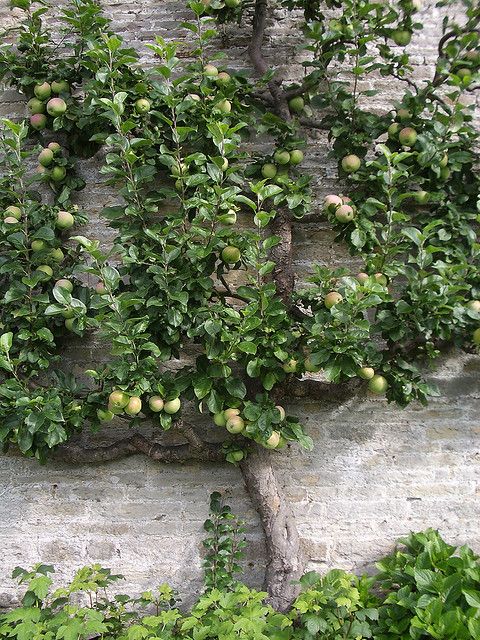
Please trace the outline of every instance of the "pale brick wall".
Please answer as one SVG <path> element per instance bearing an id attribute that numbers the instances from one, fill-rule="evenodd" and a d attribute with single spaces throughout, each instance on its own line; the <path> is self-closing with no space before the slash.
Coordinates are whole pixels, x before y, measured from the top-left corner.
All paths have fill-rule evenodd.
<path id="1" fill-rule="evenodd" d="M 480 552 L 479 449 L 479 357 L 451 353 L 434 375 L 444 394 L 427 408 L 412 406 L 403 411 L 364 396 L 345 402 L 337 395 L 320 405 L 304 400 L 291 404 L 292 413 L 300 414 L 315 442 L 314 452 L 306 453 L 296 448 L 275 458 L 277 471 L 296 512 L 300 531 L 311 556 L 311 568 L 324 570 L 333 565 L 361 571 L 392 546 L 394 538 L 410 530 L 437 526 L 450 541 L 470 544 Z M 202 524 L 207 515 L 208 497 L 212 490 L 224 491 L 233 509 L 248 522 L 249 549 L 246 575 L 250 584 L 261 585 L 264 548 L 260 524 L 244 490 L 240 472 L 232 466 L 158 465 L 140 456 L 105 465 L 71 467 L 50 463 L 44 467 L 24 459 L 0 456 L 0 534 L 2 561 L 0 572 L 0 607 L 13 602 L 18 592 L 8 577 L 15 565 L 27 566 L 39 560 L 56 564 L 60 578 L 70 577 L 77 566 L 97 561 L 127 576 L 123 589 L 135 593 L 168 579 L 188 601 L 201 587 L 201 552 Z M 105 7 L 114 20 L 114 28 L 145 53 L 145 62 L 152 61 L 144 45 L 157 34 L 176 39 L 182 35 L 176 25 L 189 14 L 178 0 L 105 1 Z M 306 274 L 313 260 L 336 266 L 348 257 L 344 248 L 333 243 L 333 235 L 326 224 L 298 223 L 295 228 L 295 265 L 300 278 Z M 113 202 L 116 196 L 99 182 L 100 157 L 81 164 L 80 170 L 90 185 L 77 201 L 92 217 L 87 235 L 109 241 L 112 237 L 98 217 L 99 209 Z M 411 44 L 417 77 L 428 77 L 441 27 L 441 15 L 432 3 L 422 11 L 426 29 Z M 298 68 L 288 67 L 297 43 L 297 35 L 285 13 L 278 10 L 270 28 L 269 55 L 285 63 L 286 77 L 298 78 Z M 326 161 L 325 135 L 313 133 L 305 165 L 314 174 L 314 188 L 318 198 L 335 188 L 336 168 Z M 73 365 L 78 373 L 99 356 L 94 339 L 86 345 L 79 342 L 68 346 Z M 246 65 L 247 33 L 229 28 L 231 66 Z M 372 101 L 377 109 L 390 108 L 389 97 L 398 96 L 399 86 L 384 78 L 373 83 L 383 91 Z M 0 98 L 0 117 L 24 113 L 22 98 L 9 90 Z M 0 0 L 0 26 L 9 26 L 16 18 Z M 102 440 L 119 436 L 111 429 L 98 437 Z"/>

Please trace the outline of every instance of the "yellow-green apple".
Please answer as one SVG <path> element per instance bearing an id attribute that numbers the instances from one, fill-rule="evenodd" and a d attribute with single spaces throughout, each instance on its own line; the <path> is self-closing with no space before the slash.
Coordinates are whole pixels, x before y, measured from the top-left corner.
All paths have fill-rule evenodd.
<path id="1" fill-rule="evenodd" d="M 324 298 L 324 304 L 327 309 L 330 309 L 337 304 L 339 304 L 343 299 L 342 295 L 338 292 L 334 291 L 330 291 Z"/>
<path id="2" fill-rule="evenodd" d="M 369 391 L 375 394 L 382 394 L 386 391 L 388 387 L 388 383 L 386 379 L 382 375 L 376 374 L 369 380 L 368 387 Z"/>
<path id="3" fill-rule="evenodd" d="M 181 406 L 181 402 L 180 398 L 177 397 L 177 398 L 167 401 L 164 404 L 163 410 L 168 414 L 172 415 L 178 412 Z"/>
<path id="4" fill-rule="evenodd" d="M 361 165 L 361 161 L 359 157 L 355 154 L 351 154 L 344 157 L 341 162 L 342 169 L 347 173 L 351 173 L 355 172 L 359 169 Z"/>

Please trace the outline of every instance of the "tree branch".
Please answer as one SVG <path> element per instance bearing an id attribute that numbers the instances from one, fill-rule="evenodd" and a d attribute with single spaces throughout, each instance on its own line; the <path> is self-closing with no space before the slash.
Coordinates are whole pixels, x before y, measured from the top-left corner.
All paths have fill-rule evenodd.
<path id="1" fill-rule="evenodd" d="M 280 237 L 280 243 L 271 250 L 271 257 L 275 264 L 273 272 L 273 279 L 276 285 L 277 293 L 289 309 L 292 305 L 291 299 L 294 286 L 294 274 L 292 266 L 292 226 L 289 213 L 285 210 L 279 210 L 272 224 L 272 234 Z"/>
<path id="2" fill-rule="evenodd" d="M 69 443 L 61 446 L 56 450 L 52 458 L 58 461 L 79 464 L 107 462 L 116 460 L 140 453 L 156 461 L 168 463 L 184 463 L 195 460 L 205 462 L 219 462 L 225 460 L 219 445 L 204 442 L 194 433 L 192 427 L 181 429 L 187 439 L 193 439 L 188 444 L 170 445 L 163 445 L 155 442 L 138 433 L 110 444 L 96 447 L 83 447 L 79 445 Z"/>
<path id="3" fill-rule="evenodd" d="M 240 465 L 247 490 L 253 503 L 259 514 L 265 534 L 267 553 L 267 562 L 265 584 L 270 596 L 269 601 L 276 610 L 286 611 L 299 592 L 298 580 L 303 575 L 306 561 L 296 526 L 293 512 L 286 499 L 273 471 L 271 463 L 271 453 L 257 445 Z"/>
<path id="4" fill-rule="evenodd" d="M 253 27 L 251 39 L 248 48 L 249 57 L 256 71 L 263 76 L 270 70 L 264 58 L 262 50 L 265 33 L 268 8 L 268 0 L 256 0 L 253 22 Z M 288 120 L 290 116 L 287 99 L 281 87 L 281 80 L 273 78 L 268 81 L 268 87 L 272 96 L 275 109 L 280 116 Z"/>

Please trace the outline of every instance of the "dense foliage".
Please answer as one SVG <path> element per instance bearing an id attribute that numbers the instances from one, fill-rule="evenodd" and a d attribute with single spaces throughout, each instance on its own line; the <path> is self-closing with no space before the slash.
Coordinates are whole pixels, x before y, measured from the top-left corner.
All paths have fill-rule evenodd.
<path id="1" fill-rule="evenodd" d="M 79 570 L 69 585 L 52 589 L 52 566 L 38 564 L 30 572 L 17 567 L 13 575 L 26 589 L 20 606 L 0 616 L 0 638 L 24 640 L 42 639 L 85 640 L 100 638 L 104 640 L 182 639 L 309 640 L 357 640 L 372 638 L 379 640 L 418 640 L 422 639 L 457 640 L 480 639 L 480 559 L 467 547 L 456 548 L 445 543 L 436 531 L 428 530 L 402 539 L 394 552 L 378 563 L 379 574 L 360 578 L 341 570 L 333 570 L 323 576 L 310 572 L 302 578 L 302 591 L 287 613 L 278 613 L 265 602 L 266 593 L 256 591 L 231 578 L 231 583 L 220 588 L 207 583 L 205 591 L 189 612 L 181 611 L 176 593 L 165 584 L 136 598 L 121 594 L 110 595 L 108 591 L 113 585 L 118 593 L 118 582 L 122 577 L 96 565 Z"/>
<path id="2" fill-rule="evenodd" d="M 74 0 L 59 15 L 64 31 L 57 43 L 45 24 L 48 6 L 24 0 L 12 0 L 25 13 L 15 46 L 5 43 L 0 50 L 0 75 L 26 95 L 31 116 L 27 123 L 4 120 L 0 141 L 2 221 L 0 225 L 1 327 L 0 441 L 41 459 L 88 423 L 94 428 L 118 417 L 136 426 L 145 417 L 164 430 L 183 423 L 186 402 L 192 402 L 232 435 L 223 447 L 228 460 L 238 462 L 246 455 L 249 439 L 274 449 L 290 441 L 313 446 L 295 417 L 286 415 L 277 398 L 288 396 L 289 380 L 320 371 L 329 383 L 362 377 L 372 393 L 382 393 L 402 406 L 435 393 L 420 374 L 422 363 L 437 356 L 442 345 L 454 343 L 469 348 L 480 343 L 480 298 L 478 226 L 480 185 L 472 109 L 465 100 L 480 76 L 479 8 L 467 1 L 461 26 L 446 18 L 434 78 L 418 87 L 413 81 L 407 46 L 418 23 L 416 2 L 403 0 L 392 6 L 360 0 L 325 3 L 335 14 L 320 12 L 316 3 L 287 0 L 285 6 L 305 9 L 304 46 L 307 56 L 303 83 L 285 88 L 290 113 L 287 117 L 264 95 L 271 73 L 255 82 L 244 73 L 227 71 L 217 52 L 215 21 L 246 20 L 241 1 L 232 0 L 190 1 L 192 19 L 182 25 L 188 35 L 180 45 L 158 39 L 149 46 L 156 61 L 150 70 L 143 69 L 137 52 L 122 43 L 93 0 Z M 306 145 L 300 125 L 327 129 L 345 194 L 327 196 L 324 214 L 353 253 L 364 261 L 361 273 L 315 265 L 310 279 L 290 292 L 279 291 L 275 252 L 283 242 L 274 225 L 284 217 L 300 219 L 311 214 L 310 177 L 300 169 Z M 112 249 L 76 230 L 88 217 L 74 206 L 76 191 L 85 186 L 75 171 L 76 156 L 90 156 L 103 147 L 103 176 L 118 192 L 119 202 L 101 212 L 116 235 Z M 93 383 L 86 387 L 58 367 L 71 335 L 83 336 L 95 330 L 110 348 L 110 362 L 86 371 Z M 405 95 L 383 114 L 368 107 L 373 91 L 359 88 L 374 73 L 405 81 Z M 338 79 L 339 66 L 352 70 L 353 82 Z M 38 170 L 31 172 L 32 159 L 38 158 Z"/>

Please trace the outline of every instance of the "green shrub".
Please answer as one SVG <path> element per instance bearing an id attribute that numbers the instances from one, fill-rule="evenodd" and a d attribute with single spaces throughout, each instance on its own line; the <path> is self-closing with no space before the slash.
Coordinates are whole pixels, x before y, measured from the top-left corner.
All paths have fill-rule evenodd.
<path id="1" fill-rule="evenodd" d="M 51 566 L 38 564 L 30 572 L 17 568 L 13 575 L 27 587 L 20 606 L 0 616 L 0 639 L 37 640 L 138 640 L 149 639 L 234 640 L 357 640 L 372 638 L 377 640 L 410 639 L 460 640 L 480 638 L 480 559 L 467 547 L 456 548 L 444 542 L 438 532 L 430 529 L 422 533 L 411 534 L 400 542 L 401 546 L 377 565 L 381 572 L 373 576 L 360 578 L 338 569 L 321 576 L 311 572 L 301 578 L 302 591 L 287 614 L 277 613 L 266 601 L 267 595 L 232 579 L 223 590 L 209 586 L 189 612 L 182 612 L 172 589 L 165 584 L 134 599 L 125 595 L 108 596 L 107 588 L 122 578 L 97 565 L 80 569 L 71 583 L 64 588 L 52 589 Z"/>

